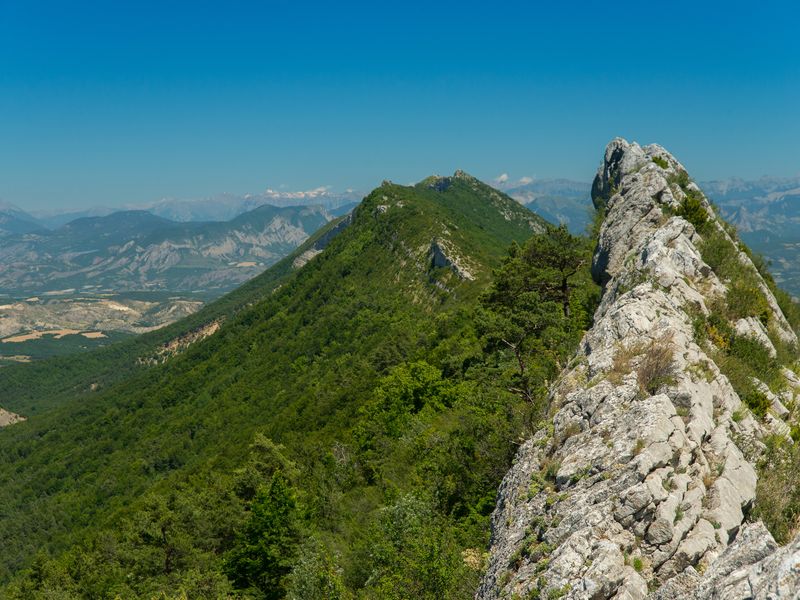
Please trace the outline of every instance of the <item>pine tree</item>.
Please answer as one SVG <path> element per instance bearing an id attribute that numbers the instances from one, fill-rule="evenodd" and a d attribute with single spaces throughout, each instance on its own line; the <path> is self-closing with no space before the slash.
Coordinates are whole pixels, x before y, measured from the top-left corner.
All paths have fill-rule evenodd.
<path id="1" fill-rule="evenodd" d="M 264 598 L 270 600 L 283 598 L 286 591 L 286 579 L 290 572 L 300 539 L 300 533 L 295 496 L 288 480 L 281 471 L 276 471 L 270 482 L 259 490 L 251 505 L 250 517 L 237 536 L 236 544 L 227 557 L 226 566 L 227 574 L 238 588 L 260 590 Z"/>

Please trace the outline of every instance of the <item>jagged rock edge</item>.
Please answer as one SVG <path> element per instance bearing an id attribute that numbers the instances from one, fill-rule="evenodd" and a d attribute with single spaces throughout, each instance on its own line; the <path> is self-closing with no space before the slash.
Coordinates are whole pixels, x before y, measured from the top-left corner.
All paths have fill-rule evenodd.
<path id="1" fill-rule="evenodd" d="M 800 561 L 797 541 L 779 551 L 763 525 L 744 526 L 744 511 L 755 498 L 756 471 L 745 456 L 748 446 L 758 448 L 764 427 L 749 416 L 737 422 L 731 416 L 741 408 L 741 400 L 709 356 L 694 341 L 685 305 L 707 312 L 706 301 L 725 293 L 725 286 L 704 262 L 696 246 L 700 238 L 692 225 L 680 217 L 664 215 L 678 207 L 684 192 L 667 179 L 685 168 L 665 150 L 656 144 L 643 149 L 618 138 L 610 143 L 593 186 L 593 202 L 608 211 L 600 236 L 592 273 L 606 288 L 591 331 L 587 332 L 579 352 L 553 389 L 551 400 L 553 424 L 520 447 L 515 464 L 502 482 L 493 519 L 488 569 L 475 598 L 485 599 L 549 593 L 572 598 L 645 598 L 656 588 L 655 598 L 746 598 L 755 590 L 795 593 L 800 577 L 791 566 Z M 643 394 L 636 372 L 647 344 L 663 343 L 668 336 L 679 372 L 673 385 Z M 796 343 L 796 338 L 764 281 L 760 282 L 782 338 Z M 725 232 L 707 201 L 703 200 L 713 226 Z M 615 361 L 629 354 L 627 368 L 615 374 Z M 734 562 L 738 571 L 735 580 L 721 576 Z M 542 477 L 549 470 L 556 471 L 549 485 Z M 776 570 L 772 579 L 764 574 L 765 567 Z M 704 378 L 694 376 L 692 371 L 705 370 Z"/>

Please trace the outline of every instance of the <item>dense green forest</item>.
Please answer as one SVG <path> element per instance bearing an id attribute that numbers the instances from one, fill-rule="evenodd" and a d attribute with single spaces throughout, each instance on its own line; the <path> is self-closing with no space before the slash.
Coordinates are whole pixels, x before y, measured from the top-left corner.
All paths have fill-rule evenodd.
<path id="1" fill-rule="evenodd" d="M 518 446 L 543 421 L 545 391 L 588 327 L 600 293 L 587 272 L 593 243 L 546 223 L 509 198 L 460 172 L 452 178 L 429 178 L 412 188 L 386 183 L 370 194 L 324 251 L 299 270 L 292 269 L 292 257 L 190 319 L 163 331 L 74 359 L 65 358 L 3 369 L 4 407 L 30 416 L 27 422 L 0 431 L 0 535 L 5 543 L 0 570 L 6 598 L 470 598 L 482 571 L 496 489 Z M 222 329 L 162 363 L 144 367 L 136 361 L 169 338 L 224 315 Z"/>

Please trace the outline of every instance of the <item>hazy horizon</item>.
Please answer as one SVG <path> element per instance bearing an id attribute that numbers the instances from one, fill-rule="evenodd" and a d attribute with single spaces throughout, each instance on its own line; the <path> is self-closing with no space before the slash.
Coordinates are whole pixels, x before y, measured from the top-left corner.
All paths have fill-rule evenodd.
<path id="1" fill-rule="evenodd" d="M 30 208 L 0 195 L 0 205 L 9 205 L 35 216 L 45 216 L 104 209 L 116 211 L 123 210 L 147 209 L 162 203 L 192 203 L 211 202 L 224 197 L 239 198 L 263 196 L 267 199 L 270 192 L 282 200 L 297 199 L 297 204 L 312 204 L 316 195 L 321 193 L 332 197 L 350 195 L 360 196 L 365 195 L 380 184 L 383 179 L 378 179 L 372 187 L 362 189 L 352 188 L 338 189 L 331 186 L 317 186 L 309 189 L 299 190 L 266 187 L 260 190 L 222 191 L 191 197 L 162 197 L 130 202 L 115 202 L 111 200 L 106 202 L 66 204 L 60 203 L 40 204 Z M 483 181 L 502 190 L 510 190 L 533 183 L 545 183 L 557 181 L 564 181 L 591 186 L 591 178 L 581 179 L 574 179 L 566 177 L 537 177 L 523 176 L 516 178 L 504 173 L 491 177 L 482 177 L 471 173 Z M 766 174 L 752 178 L 744 178 L 735 176 L 707 179 L 698 183 L 741 181 L 750 183 L 762 180 L 800 180 L 800 175 L 780 175 Z M 430 173 L 414 181 L 396 182 L 410 185 L 427 177 Z M 447 175 L 450 173 L 437 173 L 437 175 Z"/>

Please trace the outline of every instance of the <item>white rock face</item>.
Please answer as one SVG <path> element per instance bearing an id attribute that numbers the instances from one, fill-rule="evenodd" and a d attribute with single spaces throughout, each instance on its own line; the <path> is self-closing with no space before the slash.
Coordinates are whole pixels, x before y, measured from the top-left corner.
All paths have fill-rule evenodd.
<path id="1" fill-rule="evenodd" d="M 580 350 L 553 389 L 551 397 L 552 430 L 542 430 L 520 448 L 514 465 L 501 484 L 492 523 L 492 536 L 488 569 L 475 598 L 483 600 L 534 595 L 589 599 L 694 598 L 794 598 L 798 592 L 800 541 L 775 553 L 776 544 L 762 525 L 743 526 L 745 513 L 755 498 L 757 474 L 747 455 L 760 448 L 764 428 L 750 416 L 731 385 L 705 350 L 695 343 L 691 313 L 709 314 L 709 303 L 725 296 L 726 287 L 703 260 L 698 248 L 701 238 L 692 225 L 681 217 L 669 216 L 685 195 L 668 177 L 684 168 L 660 146 L 639 147 L 618 138 L 610 143 L 593 187 L 594 196 L 610 196 L 593 263 L 593 276 L 605 286 L 593 327 L 584 337 Z M 796 343 L 796 338 L 767 287 L 763 286 L 779 336 Z M 740 326 L 762 343 L 770 341 L 759 321 Z M 706 201 L 711 225 L 722 228 Z"/>
<path id="2" fill-rule="evenodd" d="M 694 568 L 690 568 L 668 582 L 653 595 L 654 600 L 752 600 L 796 599 L 800 594 L 800 536 L 783 548 L 779 548 L 761 522 L 744 525 L 733 542 L 701 577 Z"/>
<path id="3" fill-rule="evenodd" d="M 474 280 L 474 276 L 466 265 L 466 259 L 458 256 L 452 246 L 446 240 L 440 239 L 434 239 L 431 243 L 429 254 L 432 266 L 436 268 L 450 268 L 461 280 Z"/>
<path id="4" fill-rule="evenodd" d="M 3 427 L 26 420 L 24 417 L 1 408 L 0 409 L 0 427 Z"/>

